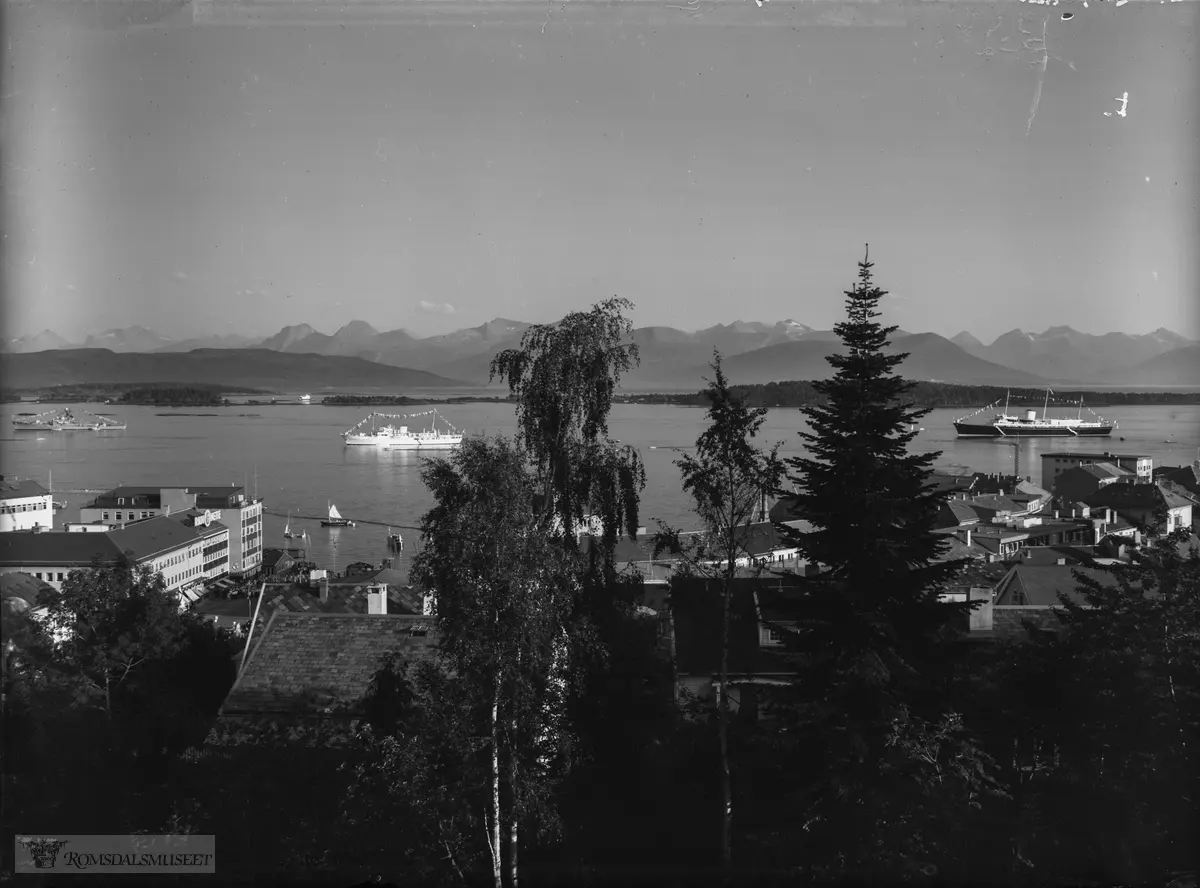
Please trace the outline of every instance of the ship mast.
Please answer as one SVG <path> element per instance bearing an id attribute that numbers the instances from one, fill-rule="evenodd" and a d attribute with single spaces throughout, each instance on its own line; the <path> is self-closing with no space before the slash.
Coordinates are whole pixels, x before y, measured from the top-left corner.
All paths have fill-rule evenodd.
<path id="1" fill-rule="evenodd" d="M 1007 418 L 1009 409 L 1009 402 L 1011 390 L 1006 390 L 1006 397 L 1004 414 Z"/>
<path id="2" fill-rule="evenodd" d="M 1043 423 L 1046 418 L 1046 414 L 1048 406 L 1048 401 L 1051 390 L 1047 388 L 1045 401 L 1043 411 L 1042 418 Z"/>

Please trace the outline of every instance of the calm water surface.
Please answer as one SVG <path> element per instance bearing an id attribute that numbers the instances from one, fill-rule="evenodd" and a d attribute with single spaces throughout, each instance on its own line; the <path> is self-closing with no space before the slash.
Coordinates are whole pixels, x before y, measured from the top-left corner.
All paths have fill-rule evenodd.
<path id="1" fill-rule="evenodd" d="M 401 529 L 406 542 L 405 564 L 412 553 L 416 526 L 433 501 L 418 475 L 422 458 L 413 452 L 344 446 L 340 434 L 369 413 L 370 408 L 287 405 L 214 408 L 168 408 L 70 405 L 126 420 L 128 430 L 112 432 L 13 432 L 13 414 L 43 410 L 48 405 L 10 404 L 0 407 L 0 472 L 46 483 L 52 471 L 54 489 L 104 489 L 119 485 L 244 485 L 265 499 L 265 518 L 266 546 L 281 546 L 287 513 L 292 512 L 292 526 L 309 530 L 309 556 L 323 566 L 339 569 L 356 560 L 376 563 L 387 554 L 387 525 Z M 691 447 L 706 424 L 702 408 L 644 405 L 616 405 L 611 413 L 610 434 L 639 450 L 646 467 L 647 485 L 642 497 L 641 524 L 653 529 L 656 518 L 683 528 L 695 525 L 672 462 L 679 454 L 668 447 Z M 1021 474 L 1040 480 L 1040 454 L 1057 450 L 1138 452 L 1152 456 L 1157 464 L 1179 465 L 1197 458 L 1200 445 L 1200 406 L 1146 406 L 1107 408 L 1099 412 L 1121 426 L 1111 439 L 1024 439 L 1021 444 Z M 966 411 L 950 408 L 929 413 L 913 446 L 925 451 L 939 450 L 938 467 L 1012 472 L 1015 449 L 1002 441 L 955 438 L 951 422 Z M 514 433 L 515 416 L 509 404 L 466 404 L 438 408 L 449 421 L 470 433 Z M 765 443 L 782 442 L 785 456 L 803 453 L 796 433 L 807 428 L 798 409 L 771 409 L 759 440 Z M 330 502 L 359 526 L 333 530 L 318 525 Z M 69 504 L 56 521 L 74 521 L 90 494 L 56 494 Z M 216 416 L 185 416 L 198 411 Z"/>

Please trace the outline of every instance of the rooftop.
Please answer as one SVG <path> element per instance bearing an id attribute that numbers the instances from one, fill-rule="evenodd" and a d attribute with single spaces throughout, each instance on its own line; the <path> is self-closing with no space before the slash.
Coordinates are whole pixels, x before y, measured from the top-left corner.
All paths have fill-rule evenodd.
<path id="1" fill-rule="evenodd" d="M 222 707 L 221 715 L 319 715 L 335 707 L 345 707 L 352 713 L 358 712 L 371 680 L 387 654 L 394 651 L 410 657 L 431 657 L 436 650 L 437 634 L 433 619 L 406 615 L 301 614 L 282 612 L 273 614 Z M 423 627 L 432 631 L 414 635 L 413 630 Z"/>
<path id="2" fill-rule="evenodd" d="M 35 565 L 73 567 L 87 566 L 97 557 L 102 562 L 114 562 L 124 552 L 132 552 L 134 560 L 140 561 L 183 546 L 197 539 L 227 529 L 217 521 L 208 527 L 192 528 L 166 516 L 157 516 L 103 533 L 83 533 L 60 531 L 18 531 L 0 534 L 0 565 L 15 566 Z"/>
<path id="3" fill-rule="evenodd" d="M 420 592 L 403 584 L 402 575 L 395 571 L 384 570 L 347 579 L 330 581 L 328 600 L 321 602 L 319 593 L 302 584 L 267 584 L 259 618 L 261 626 L 274 612 L 344 614 L 367 614 L 368 606 L 366 586 L 374 582 L 388 583 L 388 611 L 397 615 L 418 615 L 422 613 L 424 601 Z M 222 625 L 244 621 L 252 617 L 257 600 L 243 597 L 223 599 L 209 597 L 201 599 L 193 607 L 194 612 L 203 616 L 218 617 Z"/>
<path id="4" fill-rule="evenodd" d="M 1187 489 L 1194 493 L 1200 493 L 1200 460 L 1189 465 L 1171 469 L 1165 475 L 1166 479 Z"/>
<path id="5" fill-rule="evenodd" d="M 10 602 L 16 602 L 15 610 L 21 612 L 38 606 L 38 597 L 41 592 L 47 590 L 53 591 L 53 587 L 29 574 L 18 571 L 11 573 L 0 575 L 0 597 L 8 609 Z"/>
<path id="6" fill-rule="evenodd" d="M 1167 485 L 1153 484 L 1109 484 L 1084 499 L 1090 507 L 1109 507 L 1115 509 L 1129 508 L 1142 509 L 1155 509 L 1161 504 L 1169 508 L 1175 508 L 1191 505 L 1191 500 L 1183 496 Z"/>
<path id="7" fill-rule="evenodd" d="M 49 495 L 49 491 L 37 482 L 30 480 L 12 481 L 6 479 L 0 482 L 0 500 L 22 499 Z"/>
<path id="8" fill-rule="evenodd" d="M 995 494 L 983 494 L 971 498 L 966 503 L 976 510 L 985 510 L 999 512 L 1025 512 L 1028 508 L 1026 503 L 1019 503 L 1005 495 Z"/>
<path id="9" fill-rule="evenodd" d="M 1080 604 L 1087 604 L 1084 595 L 1078 590 L 1079 584 L 1076 573 L 1092 578 L 1104 585 L 1115 588 L 1120 584 L 1112 572 L 1097 569 L 1067 565 L 1035 565 L 1019 564 L 1012 567 L 996 588 L 994 603 L 1001 606 L 1014 605 L 1060 605 L 1059 591 L 1064 592 L 1070 600 Z"/>
<path id="10" fill-rule="evenodd" d="M 98 495 L 87 507 L 92 508 L 111 508 L 119 506 L 130 506 L 148 508 L 161 508 L 162 492 L 166 490 L 182 490 L 189 494 L 196 496 L 196 507 L 201 508 L 217 509 L 233 507 L 238 496 L 245 496 L 246 502 L 254 502 L 253 498 L 246 496 L 244 488 L 240 486 L 203 485 L 199 486 L 169 485 L 155 486 L 121 486 Z"/>
<path id="11" fill-rule="evenodd" d="M 1103 480 L 1111 478 L 1126 478 L 1133 477 L 1135 473 L 1109 462 L 1101 462 L 1097 463 L 1087 463 L 1073 468 L 1059 476 L 1060 479 L 1075 473 L 1085 474 L 1095 478 Z"/>
<path id="12" fill-rule="evenodd" d="M 1069 452 L 1060 451 L 1042 454 L 1041 459 L 1054 458 L 1085 459 L 1089 460 L 1100 461 L 1115 459 L 1131 460 L 1144 459 L 1150 459 L 1147 454 L 1119 454 L 1111 452 L 1092 453 L 1079 451 Z"/>
<path id="13" fill-rule="evenodd" d="M 944 503 L 944 508 L 957 523 L 959 525 L 964 525 L 968 524 L 973 525 L 978 523 L 980 519 L 980 515 L 967 501 L 959 500 L 951 500 Z M 947 517 L 943 515 L 944 520 Z"/>

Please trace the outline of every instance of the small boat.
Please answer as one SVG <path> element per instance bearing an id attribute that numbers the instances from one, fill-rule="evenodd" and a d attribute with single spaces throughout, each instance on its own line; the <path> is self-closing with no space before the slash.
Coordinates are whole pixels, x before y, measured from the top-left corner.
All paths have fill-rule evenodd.
<path id="1" fill-rule="evenodd" d="M 392 532 L 389 526 L 387 539 L 389 547 L 401 552 L 403 551 L 403 540 L 401 534 L 398 532 Z"/>
<path id="2" fill-rule="evenodd" d="M 284 535 L 286 539 L 294 539 L 303 538 L 306 532 L 302 530 L 298 532 L 292 531 L 290 527 L 290 513 L 289 511 L 287 522 L 285 525 Z"/>
<path id="3" fill-rule="evenodd" d="M 329 504 L 328 518 L 321 521 L 321 525 L 329 527 L 355 527 L 354 522 L 341 516 L 334 504 Z"/>
<path id="4" fill-rule="evenodd" d="M 310 394 L 305 394 L 300 396 L 298 400 L 302 404 L 311 404 L 312 398 Z"/>

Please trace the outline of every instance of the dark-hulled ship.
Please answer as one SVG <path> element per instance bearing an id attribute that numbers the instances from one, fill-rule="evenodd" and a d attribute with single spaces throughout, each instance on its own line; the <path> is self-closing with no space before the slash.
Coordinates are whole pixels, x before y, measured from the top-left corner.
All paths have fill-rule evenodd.
<path id="1" fill-rule="evenodd" d="M 1007 397 L 1003 412 L 994 414 L 989 421 L 980 416 L 998 407 L 999 401 L 987 406 L 954 422 L 954 427 L 959 437 L 1110 437 L 1118 423 L 1105 420 L 1083 405 L 1082 398 L 1078 403 L 1077 417 L 1048 418 L 1046 414 L 1051 393 L 1048 389 L 1046 402 L 1040 418 L 1036 409 L 1026 409 L 1023 416 L 1009 414 Z M 1081 414 L 1085 408 L 1095 419 L 1084 419 Z"/>

